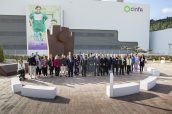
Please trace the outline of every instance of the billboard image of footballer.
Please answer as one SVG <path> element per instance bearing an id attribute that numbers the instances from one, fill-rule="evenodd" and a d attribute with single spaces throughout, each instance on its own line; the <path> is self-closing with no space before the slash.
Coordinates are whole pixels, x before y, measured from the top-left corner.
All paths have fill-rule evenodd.
<path id="1" fill-rule="evenodd" d="M 33 5 L 29 5 L 29 7 L 27 9 L 27 51 L 30 56 L 31 53 L 38 52 L 39 50 L 40 54 L 47 55 L 48 51 L 48 46 L 47 33 L 47 29 L 52 29 L 50 28 L 54 25 L 60 25 L 61 23 L 61 12 L 60 8 L 59 8 L 55 6 L 47 6 Z"/>

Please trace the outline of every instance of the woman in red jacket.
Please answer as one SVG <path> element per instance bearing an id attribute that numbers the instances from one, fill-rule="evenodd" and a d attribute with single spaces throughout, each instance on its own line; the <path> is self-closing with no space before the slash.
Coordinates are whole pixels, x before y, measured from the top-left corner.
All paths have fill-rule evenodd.
<path id="1" fill-rule="evenodd" d="M 60 65 L 61 65 L 60 61 L 60 57 L 57 55 L 56 54 L 54 61 L 55 73 L 56 76 L 59 76 L 60 70 Z"/>

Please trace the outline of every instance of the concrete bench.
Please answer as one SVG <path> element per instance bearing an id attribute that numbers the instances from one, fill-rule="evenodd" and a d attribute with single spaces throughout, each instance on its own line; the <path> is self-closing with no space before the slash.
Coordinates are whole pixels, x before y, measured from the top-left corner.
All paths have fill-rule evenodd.
<path id="1" fill-rule="evenodd" d="M 153 69 L 156 69 L 152 67 L 147 67 L 147 71 L 151 73 Z"/>
<path id="2" fill-rule="evenodd" d="M 152 76 L 160 76 L 160 71 L 156 69 L 152 69 Z"/>
<path id="3" fill-rule="evenodd" d="M 149 76 L 149 77 L 145 79 L 140 81 L 140 89 L 143 90 L 149 90 L 155 86 L 156 84 L 157 77 L 153 76 Z"/>
<path id="4" fill-rule="evenodd" d="M 20 82 L 18 77 L 13 77 L 15 78 L 11 78 L 11 88 L 13 93 L 20 92 L 22 90 L 22 86 L 21 82 Z"/>
<path id="5" fill-rule="evenodd" d="M 23 96 L 31 97 L 36 98 L 41 98 L 50 99 L 54 99 L 56 96 L 56 87 L 52 87 L 42 86 L 26 85 L 24 86 L 23 87 L 21 93 Z"/>
<path id="6" fill-rule="evenodd" d="M 152 67 L 148 67 L 147 70 L 147 74 L 149 75 L 156 76 L 160 76 L 160 71 L 157 69 Z"/>
<path id="7" fill-rule="evenodd" d="M 161 64 L 164 64 L 165 62 L 165 60 L 161 60 Z"/>
<path id="8" fill-rule="evenodd" d="M 139 88 L 140 88 L 138 83 L 130 82 L 132 83 L 127 83 L 115 85 L 113 85 L 113 96 L 111 97 L 117 97 L 129 95 L 137 93 L 139 93 Z M 106 88 L 106 92 L 107 96 L 111 96 L 109 95 L 110 93 L 110 88 L 109 84 Z"/>

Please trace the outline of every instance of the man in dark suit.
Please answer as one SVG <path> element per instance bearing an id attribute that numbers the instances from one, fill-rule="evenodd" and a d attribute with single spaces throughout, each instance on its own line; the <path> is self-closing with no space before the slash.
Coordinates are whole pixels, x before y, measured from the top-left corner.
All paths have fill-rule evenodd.
<path id="1" fill-rule="evenodd" d="M 143 54 L 142 55 L 140 58 L 140 73 L 144 72 L 143 71 L 143 70 L 145 63 L 145 58 Z"/>
<path id="2" fill-rule="evenodd" d="M 94 68 L 95 66 L 94 70 L 94 74 L 95 76 L 99 76 L 100 70 L 100 56 L 96 55 L 94 58 Z"/>
<path id="3" fill-rule="evenodd" d="M 116 75 L 118 75 L 119 62 L 118 57 L 116 56 L 114 56 L 112 60 L 112 70 L 114 75 L 115 69 L 116 71 Z"/>
<path id="4" fill-rule="evenodd" d="M 73 71 L 74 63 L 74 59 L 72 55 L 70 53 L 67 60 L 68 71 L 68 75 L 69 77 L 73 77 Z"/>
<path id="5" fill-rule="evenodd" d="M 108 61 L 108 70 L 112 70 L 112 58 L 109 54 L 107 57 Z"/>
<path id="6" fill-rule="evenodd" d="M 86 77 L 87 67 L 88 62 L 86 54 L 85 56 L 84 54 L 81 60 L 81 66 L 82 70 L 81 73 L 82 71 L 82 76 L 85 77 Z"/>
<path id="7" fill-rule="evenodd" d="M 124 60 L 122 56 L 120 57 L 119 55 L 119 62 L 120 72 L 119 70 L 121 76 L 121 72 L 123 76 L 124 74 Z"/>
<path id="8" fill-rule="evenodd" d="M 104 60 L 102 55 L 100 58 L 100 70 L 101 76 L 105 75 L 103 74 L 104 70 Z"/>
<path id="9" fill-rule="evenodd" d="M 124 56 L 123 59 L 124 67 L 124 71 L 127 72 L 127 66 L 126 57 L 128 56 Z"/>
<path id="10" fill-rule="evenodd" d="M 109 67 L 108 59 L 106 55 L 104 58 L 104 66 L 105 64 L 104 69 L 104 76 L 105 74 L 108 75 Z"/>
<path id="11" fill-rule="evenodd" d="M 51 76 L 53 76 L 54 66 L 54 59 L 50 53 L 50 56 L 48 61 L 49 71 Z"/>
<path id="12" fill-rule="evenodd" d="M 33 79 L 32 75 L 34 75 L 35 77 L 36 73 L 36 56 L 32 53 L 31 57 L 30 57 L 29 61 L 30 69 L 29 67 L 30 72 L 30 76 L 32 80 Z"/>
<path id="13" fill-rule="evenodd" d="M 87 69 L 88 73 L 92 75 L 94 72 L 95 71 L 94 67 L 95 69 L 94 64 L 94 57 L 91 53 L 90 55 L 87 59 Z"/>

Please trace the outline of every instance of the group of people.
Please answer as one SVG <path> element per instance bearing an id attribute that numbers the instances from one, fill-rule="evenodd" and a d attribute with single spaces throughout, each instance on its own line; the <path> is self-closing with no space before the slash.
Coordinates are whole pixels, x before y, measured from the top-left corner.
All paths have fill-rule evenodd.
<path id="1" fill-rule="evenodd" d="M 45 76 L 43 77 L 50 76 L 62 76 L 71 77 L 76 76 L 80 74 L 84 77 L 88 75 L 89 74 L 96 76 L 103 76 L 108 75 L 110 70 L 112 71 L 114 75 L 124 75 L 125 73 L 130 74 L 130 72 L 137 71 L 138 71 L 140 67 L 140 74 L 141 72 L 142 74 L 145 63 L 145 58 L 143 54 L 141 56 L 130 54 L 132 55 L 126 54 L 127 55 L 109 54 L 92 54 L 94 53 L 86 54 L 76 54 L 72 55 L 72 54 L 70 51 L 66 57 L 63 53 L 61 56 L 57 54 L 54 58 L 51 54 L 49 57 L 45 56 L 39 56 L 38 52 L 37 54 L 32 53 L 31 57 L 28 58 L 29 68 L 29 73 L 31 78 L 38 78 L 41 76 Z M 21 60 L 20 62 L 19 60 L 18 67 L 18 71 L 20 71 L 20 73 L 24 74 L 24 69 L 25 69 L 24 65 Z"/>

